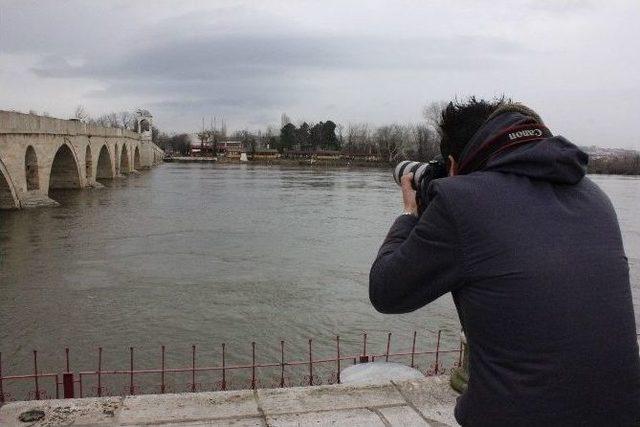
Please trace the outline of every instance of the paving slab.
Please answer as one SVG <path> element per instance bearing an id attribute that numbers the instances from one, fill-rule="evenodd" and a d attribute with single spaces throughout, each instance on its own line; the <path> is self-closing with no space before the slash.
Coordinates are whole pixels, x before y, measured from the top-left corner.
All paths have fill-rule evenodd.
<path id="1" fill-rule="evenodd" d="M 258 390 L 258 400 L 261 408 L 266 415 L 299 413 L 317 411 L 325 411 L 405 404 L 406 402 L 396 388 L 391 382 L 377 384 L 359 385 L 334 385 L 307 387 L 298 387 L 279 389 L 268 389 Z"/>
<path id="2" fill-rule="evenodd" d="M 384 427 L 385 425 L 379 416 L 373 411 L 366 409 L 348 409 L 346 410 L 311 412 L 296 414 L 284 414 L 271 416 L 267 416 L 268 425 L 271 427 L 291 427 L 314 426 L 338 426 L 361 427 Z"/>
<path id="3" fill-rule="evenodd" d="M 123 397 L 106 397 L 104 398 L 92 398 L 57 400 L 27 401 L 8 404 L 0 408 L 0 426 L 6 427 L 15 426 L 35 426 L 80 425 L 114 425 L 116 421 L 116 415 L 122 405 Z M 44 417 L 38 421 L 30 422 L 20 422 L 19 416 L 28 411 L 44 411 Z"/>
<path id="4" fill-rule="evenodd" d="M 211 392 L 152 395 L 129 396 L 124 399 L 118 418 L 120 425 L 128 425 L 184 421 L 195 422 L 205 420 L 213 420 L 225 418 L 261 417 L 253 390 L 244 390 L 243 391 Z"/>
<path id="5" fill-rule="evenodd" d="M 431 426 L 431 424 L 424 420 L 421 415 L 408 405 L 401 406 L 380 408 L 374 409 L 379 412 L 390 425 L 395 426 Z"/>
<path id="6" fill-rule="evenodd" d="M 162 424 L 162 427 L 201 427 L 205 426 L 210 427 L 267 427 L 267 425 L 263 418 L 248 418 L 234 419 L 234 418 L 215 420 L 208 420 L 193 422 Z"/>
<path id="7" fill-rule="evenodd" d="M 444 376 L 429 377 L 427 380 L 413 380 L 398 382 L 393 381 L 399 391 L 409 404 L 416 408 L 426 419 L 436 421 L 446 425 L 455 426 L 460 425 L 456 422 L 453 411 L 458 394 L 449 386 L 450 376 Z"/>

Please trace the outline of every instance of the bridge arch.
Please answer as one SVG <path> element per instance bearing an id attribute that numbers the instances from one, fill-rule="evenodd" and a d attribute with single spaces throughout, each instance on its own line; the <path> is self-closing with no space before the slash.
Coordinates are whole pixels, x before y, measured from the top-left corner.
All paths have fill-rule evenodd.
<path id="1" fill-rule="evenodd" d="M 130 172 L 129 161 L 129 157 L 128 153 L 127 146 L 128 145 L 124 144 L 122 146 L 121 160 L 120 167 L 121 173 L 125 174 Z"/>
<path id="2" fill-rule="evenodd" d="M 92 180 L 93 176 L 93 171 L 92 152 L 90 144 L 87 144 L 85 152 L 85 177 L 88 183 Z"/>
<path id="3" fill-rule="evenodd" d="M 25 155 L 25 167 L 26 187 L 27 191 L 37 190 L 40 188 L 39 173 L 39 167 L 37 157 L 35 150 L 33 146 L 29 145 L 26 150 Z"/>
<path id="4" fill-rule="evenodd" d="M 98 157 L 96 179 L 112 179 L 114 176 L 114 172 L 113 168 L 110 154 L 106 144 L 101 147 Z"/>
<path id="5" fill-rule="evenodd" d="M 138 146 L 136 145 L 134 152 L 134 169 L 136 170 L 140 170 L 141 168 L 141 164 L 140 151 Z"/>
<path id="6" fill-rule="evenodd" d="M 50 175 L 49 186 L 49 190 L 60 189 L 81 188 L 77 159 L 69 145 L 65 143 L 59 147 L 53 159 Z"/>
<path id="7" fill-rule="evenodd" d="M 14 187 L 11 181 L 7 170 L 4 165 L 1 159 L 0 161 L 0 209 L 15 209 L 19 208 L 19 204 Z"/>

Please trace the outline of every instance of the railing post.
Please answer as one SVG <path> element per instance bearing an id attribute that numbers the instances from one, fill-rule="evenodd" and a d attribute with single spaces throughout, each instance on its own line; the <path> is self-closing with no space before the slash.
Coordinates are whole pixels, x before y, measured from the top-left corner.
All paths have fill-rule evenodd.
<path id="1" fill-rule="evenodd" d="M 280 387 L 283 388 L 284 386 L 284 372 L 285 368 L 284 355 L 284 340 L 281 340 L 281 370 Z"/>
<path id="2" fill-rule="evenodd" d="M 3 383 L 2 364 L 2 354 L 0 351 L 0 404 L 1 406 L 4 402 L 5 401 L 3 387 Z"/>
<path id="3" fill-rule="evenodd" d="M 66 372 L 64 373 L 63 374 L 63 397 L 66 399 L 74 398 L 75 397 L 74 390 L 74 374 L 71 372 Z"/>
<path id="4" fill-rule="evenodd" d="M 309 347 L 309 386 L 313 386 L 313 368 L 312 349 L 312 339 L 309 339 L 308 343 Z"/>
<path id="5" fill-rule="evenodd" d="M 415 355 L 416 341 L 417 331 L 414 331 L 413 336 L 412 348 L 411 353 L 411 368 L 414 368 L 415 365 L 414 364 Z"/>
<path id="6" fill-rule="evenodd" d="M 367 354 L 367 333 L 363 333 L 363 353 L 360 357 L 359 359 L 360 363 L 365 363 L 369 362 L 369 357 Z"/>
<path id="7" fill-rule="evenodd" d="M 161 393 L 164 394 L 166 389 L 165 380 L 165 347 L 163 344 L 161 347 Z"/>
<path id="8" fill-rule="evenodd" d="M 254 389 L 256 388 L 256 366 L 255 349 L 256 343 L 254 342 L 256 341 L 252 342 L 252 371 L 251 388 Z"/>
<path id="9" fill-rule="evenodd" d="M 40 393 L 38 377 L 37 353 L 37 352 L 38 351 L 34 350 L 33 349 L 34 361 L 34 374 L 35 390 L 35 394 L 36 400 L 40 400 Z"/>
<path id="10" fill-rule="evenodd" d="M 436 351 L 435 358 L 434 374 L 438 375 L 439 369 L 439 356 L 440 344 L 441 334 L 441 330 L 438 330 L 437 337 Z"/>
<path id="11" fill-rule="evenodd" d="M 195 378 L 196 366 L 196 346 L 192 344 L 192 377 L 191 392 L 195 392 L 196 390 Z"/>
<path id="12" fill-rule="evenodd" d="M 222 343 L 222 382 L 221 387 L 224 392 L 226 389 L 226 374 L 225 355 L 225 343 Z"/>
<path id="13" fill-rule="evenodd" d="M 70 364 L 69 349 L 67 346 L 65 349 L 65 371 L 62 375 L 63 383 L 63 398 L 67 399 L 75 397 L 74 382 L 74 376 L 72 372 L 70 372 Z M 58 395 L 58 387 L 56 387 L 56 391 Z"/>
<path id="14" fill-rule="evenodd" d="M 130 346 L 130 373 L 129 392 L 130 396 L 135 394 L 134 383 L 134 348 Z"/>
<path id="15" fill-rule="evenodd" d="M 98 397 L 102 397 L 101 375 L 102 359 L 102 347 L 98 347 L 98 369 L 97 374 L 98 386 L 97 391 Z"/>
<path id="16" fill-rule="evenodd" d="M 389 332 L 388 335 L 386 350 L 385 358 L 385 362 L 388 362 L 389 360 L 390 347 L 391 339 L 391 332 Z"/>
<path id="17" fill-rule="evenodd" d="M 336 337 L 336 341 L 337 361 L 337 383 L 340 384 L 341 382 L 340 376 L 341 372 L 341 366 L 340 345 L 340 338 L 338 334 Z"/>

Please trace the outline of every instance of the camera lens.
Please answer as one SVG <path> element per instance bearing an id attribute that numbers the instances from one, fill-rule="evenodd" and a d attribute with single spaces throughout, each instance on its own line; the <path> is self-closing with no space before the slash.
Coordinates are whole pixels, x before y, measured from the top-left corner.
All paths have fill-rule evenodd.
<path id="1" fill-rule="evenodd" d="M 394 171 L 394 179 L 397 184 L 401 186 L 401 177 L 409 173 L 414 173 L 414 188 L 415 186 L 415 182 L 417 182 L 415 178 L 416 170 L 419 166 L 424 164 L 420 162 L 410 161 L 401 161 L 396 167 Z"/>

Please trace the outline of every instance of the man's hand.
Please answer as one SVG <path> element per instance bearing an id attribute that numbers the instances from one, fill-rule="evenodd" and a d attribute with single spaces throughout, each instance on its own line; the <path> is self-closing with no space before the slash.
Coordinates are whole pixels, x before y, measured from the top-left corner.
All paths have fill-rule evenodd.
<path id="1" fill-rule="evenodd" d="M 416 196 L 416 192 L 412 186 L 413 173 L 409 173 L 401 177 L 401 185 L 402 193 L 404 208 L 404 213 L 411 213 L 412 215 L 417 216 L 418 208 L 417 210 Z"/>

